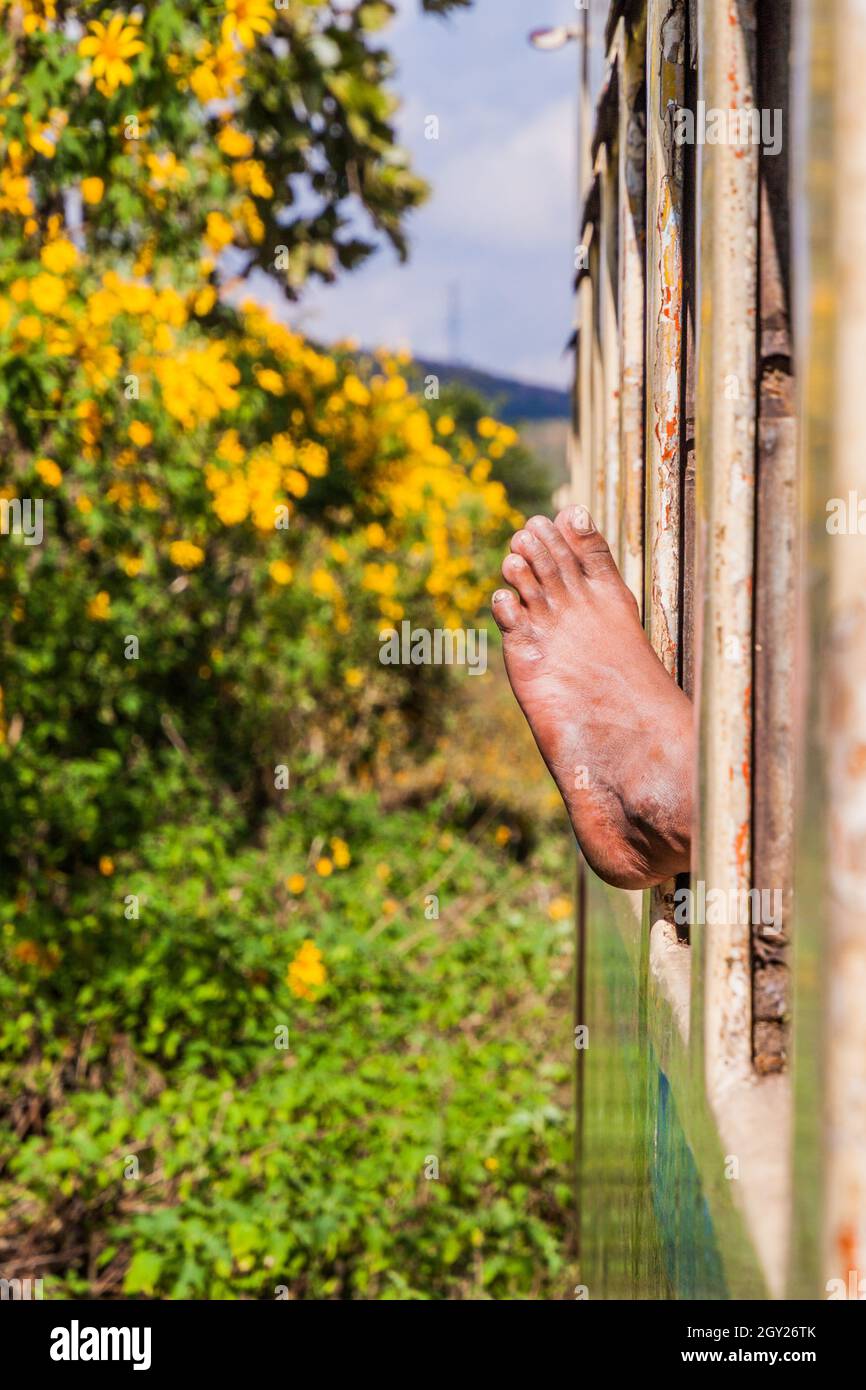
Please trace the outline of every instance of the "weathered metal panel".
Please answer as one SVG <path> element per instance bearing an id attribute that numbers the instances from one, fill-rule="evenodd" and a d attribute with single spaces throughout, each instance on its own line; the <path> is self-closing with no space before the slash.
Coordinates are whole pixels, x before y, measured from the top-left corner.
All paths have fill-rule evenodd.
<path id="1" fill-rule="evenodd" d="M 740 904 L 753 886 L 784 889 L 786 785 L 790 788 L 790 666 L 793 420 L 784 277 L 784 178 L 773 168 L 760 189 L 760 149 L 728 135 L 695 153 L 674 140 L 675 108 L 739 112 L 757 105 L 757 0 L 650 0 L 646 10 L 645 549 L 645 625 L 666 667 L 688 690 L 692 685 L 692 643 L 699 724 L 698 811 L 691 881 Z M 616 1020 L 644 1020 L 610 1077 L 597 1053 L 582 1060 L 581 1083 L 587 1103 L 582 1169 L 590 1201 L 627 1177 L 601 1149 L 624 1115 L 630 1128 L 632 1178 L 647 1183 L 636 1199 L 637 1220 L 609 1230 L 590 1217 L 587 1265 L 606 1270 L 627 1251 L 634 1265 L 618 1268 L 607 1289 L 670 1291 L 725 1296 L 777 1295 L 784 1289 L 789 1202 L 787 1077 L 756 1074 L 752 1054 L 766 1038 L 751 1026 L 782 1021 L 767 1012 L 768 974 L 755 983 L 753 1020 L 752 955 L 762 971 L 779 963 L 762 952 L 747 915 L 694 923 L 691 948 L 683 944 L 669 920 L 671 884 L 642 900 L 609 888 L 583 870 L 581 976 L 592 1033 L 611 1000 Z M 636 283 L 642 251 L 628 208 L 640 161 L 633 146 L 641 6 L 618 6 L 608 27 L 608 73 L 593 146 L 597 184 L 587 202 L 599 224 L 578 301 L 581 345 L 577 389 L 583 461 L 591 456 L 593 505 L 631 584 L 636 551 L 631 539 L 640 463 L 634 445 Z M 650 1248 L 659 1233 L 665 1252 L 691 1249 L 697 1234 L 666 1195 L 694 1171 L 713 1227 L 702 1234 L 708 1260 L 697 1286 L 683 1281 L 683 1268 L 654 1266 Z M 780 77 L 784 39 L 766 52 L 760 90 L 766 97 Z M 817 953 L 803 956 L 802 979 L 815 981 Z M 853 1173 L 848 1139 L 838 1159 L 843 1176 Z M 813 1069 L 811 1099 L 827 1076 L 821 1062 Z M 639 1085 L 629 1093 L 621 1071 L 631 1066 Z M 768 0 L 767 10 L 783 16 L 787 0 Z M 614 922 L 623 948 L 614 950 L 609 936 Z M 697 579 L 693 599 L 689 572 L 694 554 Z M 615 123 L 611 117 L 613 82 L 618 82 Z M 826 1229 L 836 1221 L 827 1200 Z"/>
<path id="2" fill-rule="evenodd" d="M 592 482 L 592 509 L 596 518 L 605 518 L 606 481 L 605 464 L 606 420 L 602 347 L 602 301 L 601 280 L 603 255 L 600 246 L 601 236 L 594 235 L 589 248 L 590 272 L 594 289 L 592 298 L 593 330 L 590 341 L 591 362 L 592 426 L 591 476 Z"/>
<path id="3" fill-rule="evenodd" d="M 578 350 L 577 373 L 578 415 L 580 442 L 579 470 L 574 480 L 574 500 L 588 506 L 592 498 L 591 475 L 593 448 L 592 391 L 593 289 L 591 277 L 587 275 L 582 280 L 578 290 Z M 587 246 L 589 238 L 585 230 L 583 241 Z"/>
<path id="4" fill-rule="evenodd" d="M 803 510 L 802 617 L 798 670 L 803 700 L 796 728 L 804 755 L 799 799 L 795 895 L 795 950 L 796 1210 L 792 1289 L 798 1295 L 847 1297 L 866 1271 L 866 851 L 866 538 L 858 529 L 858 504 L 866 495 L 863 367 L 866 360 L 866 259 L 862 250 L 866 221 L 866 132 L 862 109 L 863 74 L 866 70 L 866 6 L 859 0 L 817 6 L 797 4 L 797 74 L 802 83 L 794 168 L 799 181 L 794 199 L 797 362 L 801 390 Z"/>
<path id="5" fill-rule="evenodd" d="M 699 227 L 696 459 L 696 491 L 701 625 L 699 689 L 699 827 L 693 873 L 711 891 L 748 892 L 751 868 L 752 619 L 755 488 L 755 341 L 757 282 L 758 148 L 729 141 L 698 147 Z M 749 1078 L 751 1070 L 751 935 L 748 923 L 728 921 L 700 927 L 692 939 L 702 947 L 705 1072 L 709 1097 L 717 1100 L 728 1087 Z M 723 113 L 755 105 L 755 0 L 701 0 L 699 7 L 699 101 Z"/>
<path id="6" fill-rule="evenodd" d="M 756 108 L 756 0 L 698 0 L 698 99 L 706 112 L 721 112 L 722 141 L 702 145 L 700 122 L 696 120 L 698 201 L 698 315 L 696 421 L 696 491 L 698 622 L 698 807 L 692 858 L 692 878 L 716 896 L 716 911 L 692 925 L 692 1046 L 696 1077 L 701 1074 L 726 1155 L 737 1162 L 738 1193 L 772 1292 L 778 1297 L 784 1286 L 789 1197 L 787 1156 L 788 1090 L 783 1076 L 756 1077 L 752 1064 L 751 869 L 753 633 L 758 266 L 759 146 L 736 139 L 729 114 Z"/>
<path id="7" fill-rule="evenodd" d="M 669 673 L 677 675 L 680 555 L 680 477 L 682 326 L 682 189 L 683 149 L 673 141 L 672 103 L 681 107 L 684 98 L 685 16 L 683 0 L 649 0 L 647 24 L 647 256 L 646 569 L 646 627 L 650 641 Z"/>
<path id="8" fill-rule="evenodd" d="M 600 179 L 601 207 L 599 248 L 600 252 L 600 337 L 603 398 L 601 424 L 603 443 L 600 465 L 603 470 L 603 510 L 600 514 L 601 524 L 615 558 L 619 563 L 619 519 L 622 509 L 623 482 L 620 461 L 619 417 L 620 413 L 620 351 L 617 294 L 619 280 L 618 259 L 618 234 L 619 230 L 617 158 L 616 144 L 614 140 L 600 147 L 596 157 L 596 166 Z"/>
<path id="9" fill-rule="evenodd" d="M 644 101 L 645 30 L 633 33 L 621 19 L 615 35 L 619 81 L 618 141 L 619 211 L 619 267 L 620 389 L 619 450 L 622 479 L 622 508 L 619 520 L 619 548 L 622 573 L 643 614 L 644 600 L 643 544 L 644 476 L 645 247 L 646 125 Z"/>
<path id="10" fill-rule="evenodd" d="M 760 162 L 758 423 L 755 578 L 753 831 L 752 874 L 754 884 L 778 895 L 782 923 L 753 924 L 753 1057 L 760 1074 L 783 1069 L 787 1058 L 789 994 L 787 947 L 791 907 L 794 783 L 793 758 L 793 670 L 796 597 L 798 500 L 796 482 L 796 429 L 790 310 L 789 141 L 785 137 L 790 115 L 789 88 L 790 0 L 764 0 L 759 11 L 759 104 L 762 111 L 779 113 L 781 149 L 762 154 Z"/>
<path id="11" fill-rule="evenodd" d="M 646 364 L 647 378 L 645 424 L 645 627 L 654 649 L 670 674 L 677 678 L 681 568 L 681 438 L 683 270 L 682 239 L 683 199 L 683 149 L 674 142 L 673 108 L 684 104 L 685 16 L 683 0 L 650 0 L 647 15 L 646 50 Z M 647 894 L 645 909 L 649 931 L 656 934 L 673 920 L 674 881 L 668 881 Z"/>

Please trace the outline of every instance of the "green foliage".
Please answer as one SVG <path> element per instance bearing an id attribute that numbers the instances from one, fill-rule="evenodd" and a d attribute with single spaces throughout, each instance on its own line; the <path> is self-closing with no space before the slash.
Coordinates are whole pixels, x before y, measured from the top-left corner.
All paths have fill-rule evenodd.
<path id="1" fill-rule="evenodd" d="M 2 988 L 4 1085 L 16 1115 L 51 1093 L 48 1115 L 19 1142 L 8 1128 L 0 1140 L 7 1171 L 5 1218 L 31 1253 L 52 1254 L 49 1297 L 122 1292 L 129 1296 L 271 1298 L 281 1285 L 295 1298 L 562 1297 L 567 1233 L 570 1069 L 568 1027 L 551 1036 L 565 1009 L 571 943 L 569 924 L 549 921 L 537 882 L 564 867 L 550 853 L 523 866 L 493 845 L 489 826 L 463 838 L 442 833 L 447 807 L 382 816 L 373 798 L 295 794 L 289 814 L 270 819 L 261 848 L 239 846 L 235 826 L 215 817 L 148 838 L 110 879 L 79 880 L 64 919 L 41 924 L 61 944 L 59 968 L 21 961 Z M 286 984 L 286 969 L 304 939 L 313 935 L 322 951 L 328 979 L 315 1000 L 294 997 Z M 338 831 L 351 849 L 352 863 L 324 879 L 308 870 L 309 853 Z M 140 920 L 124 920 L 124 895 L 140 896 Z M 295 897 L 283 885 L 298 870 L 307 874 L 307 888 Z M 439 920 L 425 918 L 425 898 L 435 890 L 441 903 Z M 279 1027 L 288 1027 L 288 1049 L 274 1046 Z M 26 1005 L 16 1020 L 12 994 Z M 538 1063 L 545 1046 L 556 1060 Z"/>

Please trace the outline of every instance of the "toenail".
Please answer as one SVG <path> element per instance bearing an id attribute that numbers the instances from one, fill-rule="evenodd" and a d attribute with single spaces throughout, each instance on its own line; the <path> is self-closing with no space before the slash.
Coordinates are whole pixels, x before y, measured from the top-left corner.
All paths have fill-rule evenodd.
<path id="1" fill-rule="evenodd" d="M 576 532 L 583 533 L 587 533 L 591 532 L 595 529 L 594 524 L 586 507 L 582 505 L 578 505 L 572 508 L 571 519 L 571 523 Z"/>
<path id="2" fill-rule="evenodd" d="M 497 590 L 492 597 L 492 602 L 495 604 L 501 603 L 511 596 L 510 591 L 502 590 Z"/>

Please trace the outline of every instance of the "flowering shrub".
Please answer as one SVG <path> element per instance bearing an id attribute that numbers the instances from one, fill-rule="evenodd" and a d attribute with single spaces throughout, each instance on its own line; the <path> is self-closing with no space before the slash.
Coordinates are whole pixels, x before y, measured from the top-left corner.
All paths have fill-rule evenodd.
<path id="1" fill-rule="evenodd" d="M 506 534 L 520 519 L 504 486 L 526 459 L 516 436 L 467 392 L 424 390 L 407 359 L 343 345 L 327 352 L 289 327 L 228 277 L 258 267 L 294 295 L 311 273 L 329 278 L 370 250 L 343 221 L 350 192 L 401 249 L 401 216 L 423 193 L 392 143 L 387 55 L 370 43 L 392 6 L 364 0 L 342 16 L 321 0 L 228 0 L 211 8 L 168 0 L 135 8 L 0 0 L 0 413 L 0 655 L 0 782 L 4 1051 L 0 1160 L 15 1178 L 6 1214 L 24 1251 L 53 1252 L 60 1291 L 266 1296 L 283 1275 L 297 1296 L 438 1296 L 458 1289 L 527 1287 L 559 1261 L 538 1211 L 522 1207 L 530 1174 L 548 1174 L 547 1130 L 562 1144 L 563 1116 L 528 1064 L 514 1084 L 514 1102 L 539 1107 L 496 1141 L 519 1191 L 509 1199 L 474 1138 L 454 1165 L 450 1196 L 429 1200 L 415 1190 L 435 1079 L 464 1068 L 456 1130 L 468 1124 L 496 1066 L 493 1038 L 475 1060 L 457 1021 L 471 1009 L 459 937 L 441 965 L 437 1027 L 454 1035 L 427 1078 L 422 1055 L 406 1086 L 407 1120 L 386 1117 L 405 1049 L 433 1048 L 426 976 L 395 965 L 367 935 L 403 912 L 384 857 L 412 830 L 428 872 L 438 870 L 439 819 L 471 820 L 459 799 L 375 825 L 379 794 L 438 747 L 447 670 L 380 665 L 379 631 L 405 619 L 425 628 L 480 625 Z M 285 1176 L 309 1149 L 308 1111 L 333 1124 L 326 1158 L 302 1177 L 309 1197 L 293 1203 Z M 366 1011 L 382 1001 L 393 1055 L 346 1084 L 339 1036 L 358 1061 L 377 1048 Z M 410 1273 L 396 1214 L 377 1233 L 371 1213 L 392 1190 L 419 1221 L 418 1269 Z M 562 938 L 545 918 L 529 953 L 512 941 L 512 972 L 556 955 Z M 494 912 L 469 962 L 480 978 L 501 955 Z M 317 217 L 292 217 L 292 181 L 305 176 L 322 202 Z M 38 544 L 7 523 L 25 503 L 42 506 Z M 146 1163 L 147 1198 L 130 1202 L 126 1155 Z M 379 1105 L 368 1149 L 347 1134 L 356 1116 Z M 356 1163 L 380 1186 L 363 1201 L 352 1195 Z M 342 1165 L 341 1206 L 327 1214 L 331 1164 Z M 288 1018 L 296 1072 L 271 1040 Z M 492 882 L 498 863 L 479 854 L 475 873 Z M 482 1276 L 484 1234 L 501 1247 Z M 288 1168 L 268 1156 L 276 1134 Z"/>
<path id="2" fill-rule="evenodd" d="M 396 359 L 319 351 L 250 302 L 238 310 L 199 298 L 108 271 L 95 276 L 59 229 L 35 263 L 19 264 L 0 299 L 0 386 L 8 409 L 2 496 L 42 500 L 44 540 L 37 548 L 6 538 L 0 580 L 7 615 L 3 737 L 10 771 L 0 796 L 19 833 L 6 852 L 34 852 L 33 823 L 53 863 L 81 854 L 93 860 L 138 832 L 137 812 L 128 828 L 116 805 L 138 795 L 156 811 L 157 799 L 144 795 L 160 760 L 183 742 L 199 775 L 208 772 L 248 799 L 260 794 L 277 761 L 299 767 L 313 755 L 303 716 L 316 709 L 320 764 L 341 759 L 366 781 L 389 728 L 399 744 L 415 729 L 393 716 L 415 688 L 428 702 L 442 673 L 384 670 L 378 664 L 378 631 L 408 615 L 418 626 L 458 626 L 480 621 L 506 531 L 519 519 L 491 470 L 517 443 L 514 431 L 483 416 L 458 427 L 442 400 L 432 410 L 409 389 Z M 70 836 L 65 785 L 80 774 L 90 811 Z M 28 321 L 39 326 L 36 338 L 21 335 Z"/>

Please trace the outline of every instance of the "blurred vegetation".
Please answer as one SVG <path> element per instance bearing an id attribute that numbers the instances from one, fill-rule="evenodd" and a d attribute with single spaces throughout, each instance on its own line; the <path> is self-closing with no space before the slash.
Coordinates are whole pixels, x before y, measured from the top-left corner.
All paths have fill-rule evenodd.
<path id="1" fill-rule="evenodd" d="M 508 533 L 545 490 L 517 436 L 467 390 L 413 391 L 404 358 L 313 345 L 224 281 L 227 263 L 274 263 L 274 237 L 293 246 L 286 290 L 358 258 L 340 245 L 340 190 L 311 170 L 343 167 L 350 137 L 375 225 L 393 240 L 415 193 L 391 147 L 380 80 L 388 65 L 368 45 L 391 6 L 360 3 L 347 18 L 321 2 L 229 0 L 222 7 L 8 4 L 0 65 L 0 388 L 3 504 L 44 503 L 42 544 L 4 534 L 0 554 L 0 783 L 2 922 L 1 1272 L 43 1275 L 50 1296 L 358 1297 L 558 1297 L 567 1253 L 570 940 L 566 842 L 541 836 L 554 814 L 534 751 L 501 708 L 501 675 L 379 664 L 379 632 L 407 617 L 415 627 L 490 627 L 486 606 Z M 329 204 L 320 221 L 290 220 L 280 197 L 295 166 Z M 318 128 L 343 90 L 340 133 Z M 268 102 L 277 89 L 284 107 L 278 136 Z"/>

